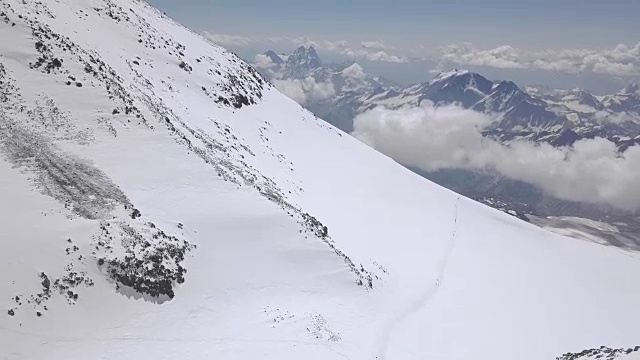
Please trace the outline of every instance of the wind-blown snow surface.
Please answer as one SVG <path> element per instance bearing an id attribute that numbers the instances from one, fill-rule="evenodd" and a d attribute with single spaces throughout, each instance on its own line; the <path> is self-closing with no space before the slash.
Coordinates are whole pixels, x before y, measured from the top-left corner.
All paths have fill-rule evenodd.
<path id="1" fill-rule="evenodd" d="M 318 119 L 273 88 L 233 54 L 211 44 L 139 1 L 2 1 L 0 56 L 0 153 L 1 244 L 0 261 L 0 359 L 390 359 L 548 359 L 597 347 L 626 348 L 640 344 L 640 260 L 634 254 L 552 234 L 436 186 Z"/>

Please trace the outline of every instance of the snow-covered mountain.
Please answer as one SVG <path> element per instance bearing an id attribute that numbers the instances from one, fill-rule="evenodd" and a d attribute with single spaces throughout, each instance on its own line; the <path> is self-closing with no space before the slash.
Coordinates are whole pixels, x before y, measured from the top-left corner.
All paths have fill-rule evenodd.
<path id="1" fill-rule="evenodd" d="M 0 19 L 0 196 L 3 200 L 0 263 L 0 359 L 417 359 L 432 358 L 537 360 L 597 354 L 589 350 L 601 347 L 632 349 L 614 355 L 635 356 L 639 341 L 640 261 L 636 253 L 553 234 L 436 186 L 319 119 L 274 88 L 241 59 L 169 19 L 140 0 L 2 0 Z"/>
<path id="2" fill-rule="evenodd" d="M 617 112 L 636 113 L 640 113 L 640 86 L 636 83 L 632 83 L 616 94 L 604 96 L 602 102 L 607 108 Z"/>
<path id="3" fill-rule="evenodd" d="M 281 64 L 285 67 L 284 72 L 285 76 L 292 78 L 296 78 L 304 76 L 310 72 L 322 67 L 322 62 L 315 49 L 312 47 L 307 48 L 303 47 L 300 47 L 288 56 L 286 61 L 282 60 L 274 52 L 265 54 L 270 57 L 275 64 Z"/>
<path id="4" fill-rule="evenodd" d="M 577 88 L 561 93 L 561 102 L 573 110 L 586 113 L 605 110 L 605 106 L 594 95 L 583 89 Z"/>
<path id="5" fill-rule="evenodd" d="M 430 81 L 400 89 L 395 88 L 385 93 L 372 94 L 366 98 L 362 98 L 362 104 L 358 112 L 364 111 L 376 106 L 395 108 L 403 106 L 418 106 L 424 101 L 430 101 L 436 104 L 458 104 L 465 108 L 496 115 L 499 120 L 487 130 L 487 135 L 506 141 L 522 139 L 538 142 L 544 141 L 559 146 L 569 145 L 582 138 L 604 137 L 617 143 L 621 148 L 628 147 L 629 139 L 639 139 L 640 131 L 640 113 L 633 105 L 640 99 L 627 88 L 618 94 L 604 97 L 602 103 L 597 97 L 582 89 L 562 91 L 545 92 L 538 88 L 529 87 L 526 92 L 510 81 L 493 82 L 476 73 L 458 69 L 440 74 Z"/>
<path id="6" fill-rule="evenodd" d="M 636 143 L 640 143 L 640 95 L 637 84 L 631 84 L 616 94 L 598 97 L 583 89 L 553 90 L 543 86 L 527 86 L 523 90 L 511 81 L 492 81 L 479 74 L 467 70 L 455 69 L 438 74 L 430 81 L 402 87 L 380 78 L 374 78 L 360 70 L 357 91 L 343 87 L 344 77 L 335 76 L 341 69 L 348 68 L 349 64 L 341 64 L 338 71 L 333 64 L 323 65 L 314 48 L 299 47 L 292 55 L 294 59 L 305 59 L 285 62 L 280 58 L 272 60 L 274 64 L 279 64 L 274 71 L 263 73 L 270 79 L 314 78 L 318 82 L 329 82 L 336 90 L 334 96 L 304 104 L 329 122 L 348 132 L 353 130 L 353 117 L 379 105 L 392 109 L 407 106 L 418 106 L 427 100 L 437 105 L 458 104 L 462 107 L 496 115 L 500 120 L 487 131 L 487 135 L 506 141 L 522 139 L 538 142 L 547 142 L 557 146 L 569 145 L 582 138 L 603 137 L 615 142 L 623 150 Z M 264 54 L 272 58 L 273 51 Z M 307 63 L 314 63 L 310 68 Z"/>

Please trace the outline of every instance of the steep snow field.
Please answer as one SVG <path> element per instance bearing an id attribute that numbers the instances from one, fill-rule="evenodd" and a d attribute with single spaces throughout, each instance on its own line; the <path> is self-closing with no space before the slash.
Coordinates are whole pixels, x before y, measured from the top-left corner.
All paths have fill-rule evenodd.
<path id="1" fill-rule="evenodd" d="M 640 260 L 635 253 L 559 236 L 467 199 L 427 181 L 313 116 L 269 85 L 236 56 L 208 42 L 139 1 L 78 0 L 40 1 L 0 0 L 0 32 L 0 197 L 2 201 L 0 235 L 0 359 L 510 359 L 549 359 L 602 346 L 628 349 L 640 344 Z"/>

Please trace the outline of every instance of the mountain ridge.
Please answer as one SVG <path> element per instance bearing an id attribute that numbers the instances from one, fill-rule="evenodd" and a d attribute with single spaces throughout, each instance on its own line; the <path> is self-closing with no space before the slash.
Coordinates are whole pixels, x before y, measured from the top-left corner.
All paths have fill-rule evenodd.
<path id="1" fill-rule="evenodd" d="M 630 144 L 628 139 L 640 139 L 640 95 L 637 91 L 637 85 L 630 84 L 616 94 L 602 96 L 602 101 L 584 89 L 575 89 L 560 91 L 539 88 L 534 92 L 523 90 L 511 81 L 505 80 L 494 82 L 477 73 L 461 69 L 440 72 L 430 81 L 400 87 L 386 80 L 373 86 L 363 83 L 359 92 L 350 94 L 341 91 L 340 81 L 326 76 L 317 76 L 323 72 L 321 64 L 310 71 L 298 69 L 295 77 L 302 78 L 310 76 L 319 81 L 332 83 L 337 90 L 335 97 L 316 103 L 304 104 L 331 123 L 348 132 L 354 131 L 351 121 L 357 114 L 377 106 L 396 108 L 404 106 L 418 106 L 424 101 L 430 101 L 437 105 L 456 104 L 463 107 L 486 113 L 498 114 L 502 120 L 488 129 L 487 134 L 505 141 L 520 139 L 566 146 L 582 138 L 603 137 L 616 143 L 623 152 Z M 275 78 L 289 79 L 292 69 L 288 68 L 281 74 L 276 73 Z M 575 134 L 569 141 L 567 130 Z M 622 118 L 623 126 L 618 124 Z M 364 73 L 364 78 L 371 77 Z"/>

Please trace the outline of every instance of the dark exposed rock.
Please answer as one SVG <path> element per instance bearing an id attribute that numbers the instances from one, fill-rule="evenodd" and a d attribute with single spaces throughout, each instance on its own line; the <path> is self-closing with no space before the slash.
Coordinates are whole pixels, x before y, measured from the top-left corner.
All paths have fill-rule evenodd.
<path id="1" fill-rule="evenodd" d="M 49 290 L 51 285 L 51 283 L 49 279 L 45 273 L 43 271 L 40 275 L 41 279 L 42 277 L 42 281 L 41 283 L 43 287 L 45 290 Z"/>
<path id="2" fill-rule="evenodd" d="M 556 358 L 556 360 L 575 360 L 582 359 L 586 360 L 591 359 L 600 359 L 604 358 L 609 359 L 614 359 L 619 357 L 623 355 L 632 353 L 632 352 L 640 350 L 640 346 L 636 346 L 635 348 L 629 348 L 627 349 L 623 348 L 613 349 L 605 346 L 601 346 L 597 349 L 594 348 L 590 349 L 586 349 L 576 353 L 572 353 L 570 352 L 566 353 L 561 356 Z"/>
<path id="3" fill-rule="evenodd" d="M 120 227 L 124 236 L 123 241 L 127 244 L 124 257 L 111 257 L 97 259 L 100 266 L 106 265 L 106 270 L 112 280 L 116 282 L 117 287 L 124 286 L 131 288 L 141 294 L 146 294 L 156 298 L 164 295 L 171 299 L 175 296 L 174 289 L 175 283 L 182 284 L 185 280 L 186 269 L 180 265 L 186 253 L 195 247 L 187 242 L 170 235 L 154 226 L 153 228 L 147 223 L 148 228 L 141 232 L 123 223 Z M 103 234 L 98 244 L 98 249 L 106 249 L 112 240 L 108 230 L 109 226 L 102 225 Z"/>
<path id="4" fill-rule="evenodd" d="M 182 60 L 179 64 L 179 67 L 185 71 L 190 73 L 193 70 L 191 66 L 185 62 L 183 61 Z"/>
<path id="5" fill-rule="evenodd" d="M 134 208 L 131 214 L 131 218 L 134 219 L 138 218 L 142 216 L 140 211 L 139 210 Z"/>

